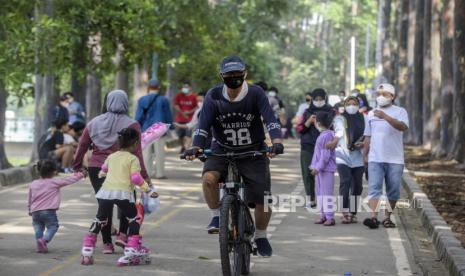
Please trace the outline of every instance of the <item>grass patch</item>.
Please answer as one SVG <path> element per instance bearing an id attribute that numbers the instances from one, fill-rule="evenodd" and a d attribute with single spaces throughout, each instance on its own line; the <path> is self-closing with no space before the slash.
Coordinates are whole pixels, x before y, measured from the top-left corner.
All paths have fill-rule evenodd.
<path id="1" fill-rule="evenodd" d="M 28 157 L 8 157 L 9 162 L 14 166 L 16 167 L 25 165 L 29 164 L 30 160 L 30 158 Z"/>

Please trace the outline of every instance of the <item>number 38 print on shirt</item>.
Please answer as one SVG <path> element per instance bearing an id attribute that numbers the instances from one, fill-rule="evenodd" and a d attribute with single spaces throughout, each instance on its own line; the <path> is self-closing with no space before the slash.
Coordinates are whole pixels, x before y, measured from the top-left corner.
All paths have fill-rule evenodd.
<path id="1" fill-rule="evenodd" d="M 221 85 L 210 90 L 207 94 L 200 115 L 198 128 L 194 133 L 194 140 L 193 145 L 203 148 L 206 140 L 211 130 L 214 138 L 220 144 L 232 147 L 238 147 L 262 143 L 265 137 L 263 121 L 269 132 L 272 139 L 281 138 L 281 133 L 280 126 L 275 117 L 268 100 L 264 92 L 260 87 L 253 85 L 248 86 L 245 97 L 236 102 L 231 102 L 223 96 L 223 86 Z"/>

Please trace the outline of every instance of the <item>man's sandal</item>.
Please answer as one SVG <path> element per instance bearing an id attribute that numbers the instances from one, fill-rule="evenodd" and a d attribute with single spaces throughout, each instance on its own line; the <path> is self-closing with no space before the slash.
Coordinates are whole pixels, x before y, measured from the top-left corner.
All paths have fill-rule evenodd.
<path id="1" fill-rule="evenodd" d="M 391 220 L 390 218 L 386 218 L 382 221 L 382 225 L 386 228 L 395 228 L 396 226 Z"/>
<path id="2" fill-rule="evenodd" d="M 377 218 L 366 218 L 363 222 L 363 224 L 371 229 L 375 229 L 379 228 L 379 225 L 380 223 Z"/>

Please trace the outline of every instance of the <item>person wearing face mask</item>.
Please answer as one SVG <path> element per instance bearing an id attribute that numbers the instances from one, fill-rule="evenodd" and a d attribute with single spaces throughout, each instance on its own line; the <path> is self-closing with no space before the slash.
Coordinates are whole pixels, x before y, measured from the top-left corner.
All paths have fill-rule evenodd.
<path id="1" fill-rule="evenodd" d="M 315 122 L 317 112 L 325 112 L 329 113 L 333 116 L 335 115 L 332 107 L 326 103 L 327 94 L 325 90 L 321 88 L 317 88 L 312 91 L 312 100 L 308 107 L 303 114 L 297 129 L 301 136 L 301 155 L 300 153 L 301 171 L 306 194 L 309 201 L 306 205 L 307 208 L 313 208 L 316 206 L 315 195 L 315 178 L 310 173 L 308 168 L 313 157 L 316 141 L 320 133 L 316 127 Z"/>
<path id="2" fill-rule="evenodd" d="M 334 192 L 334 174 L 336 170 L 336 157 L 334 149 L 328 149 L 326 144 L 334 139 L 334 132 L 330 129 L 333 122 L 333 115 L 328 112 L 320 111 L 316 113 L 315 126 L 321 134 L 319 136 L 316 141 L 314 153 L 310 166 L 308 167 L 311 171 L 312 176 L 316 177 L 316 189 L 315 189 L 318 200 L 318 206 L 320 217 L 314 224 L 321 224 L 325 226 L 335 226 L 334 211 L 331 207 L 334 207 L 336 201 L 332 200 Z"/>
<path id="3" fill-rule="evenodd" d="M 157 80 L 151 79 L 148 84 L 148 90 L 147 95 L 141 97 L 138 101 L 135 118 L 140 123 L 142 132 L 143 132 L 155 123 L 163 123 L 173 125 L 173 120 L 168 99 L 164 96 L 160 94 L 160 82 Z M 143 152 L 144 162 L 149 176 L 159 179 L 163 179 L 166 178 L 165 171 L 165 148 L 166 138 L 162 137 L 154 143 L 146 147 Z"/>
<path id="4" fill-rule="evenodd" d="M 379 202 L 379 198 L 382 196 L 384 180 L 385 181 L 387 197 L 389 203 L 388 207 L 385 211 L 385 217 L 381 224 L 386 228 L 392 228 L 396 226 L 391 220 L 391 215 L 400 196 L 400 190 L 404 165 L 403 132 L 407 130 L 409 126 L 408 114 L 404 108 L 394 105 L 395 93 L 395 88 L 390 84 L 384 83 L 377 86 L 376 95 L 377 108 L 369 112 L 364 133 L 365 138 L 364 145 L 364 159 L 365 163 L 368 167 L 368 188 L 369 206 L 372 211 L 371 218 L 364 219 L 364 224 L 371 229 L 375 229 L 379 227 L 378 214 L 377 209 Z"/>
<path id="5" fill-rule="evenodd" d="M 365 124 L 365 118 L 363 114 L 359 112 L 359 102 L 357 98 L 353 96 L 349 96 L 344 102 L 344 112 L 335 118 L 334 122 L 335 138 L 333 142 L 328 144 L 328 148 L 336 147 L 336 158 L 337 168 L 340 180 L 339 194 L 342 198 L 343 202 L 343 215 L 342 224 L 357 223 L 356 215 L 359 202 L 359 198 L 362 192 L 363 186 L 363 174 L 365 170 L 362 153 Z"/>
<path id="6" fill-rule="evenodd" d="M 174 108 L 176 112 L 175 120 L 177 124 L 186 124 L 191 121 L 194 113 L 198 107 L 197 100 L 197 96 L 194 92 L 193 94 L 191 86 L 188 82 L 184 82 L 181 92 L 176 95 L 174 101 Z M 176 132 L 179 138 L 179 141 L 181 145 L 181 149 L 180 153 L 183 153 L 186 148 L 190 146 L 191 142 L 191 134 L 188 128 L 178 128 Z"/>
<path id="7" fill-rule="evenodd" d="M 269 159 L 278 154 L 282 154 L 284 150 L 282 143 L 280 125 L 276 119 L 263 89 L 256 85 L 250 85 L 245 81 L 247 74 L 245 64 L 239 56 L 228 56 L 221 62 L 220 73 L 224 83 L 209 90 L 205 98 L 201 112 L 198 127 L 194 133 L 193 147 L 185 151 L 184 157 L 188 160 L 194 160 L 205 148 L 211 132 L 214 139 L 211 145 L 211 150 L 216 153 L 257 151 L 265 147 L 265 133 L 263 124 L 265 124 L 273 144 L 268 155 L 262 155 L 251 158 L 245 158 L 236 160 L 238 171 L 247 186 L 245 198 L 248 206 L 256 208 L 254 212 L 256 227 L 255 238 L 258 254 L 264 257 L 271 257 L 272 249 L 267 237 L 267 229 L 271 214 L 271 209 L 265 205 L 265 196 L 271 195 L 271 180 L 269 164 Z M 210 223 L 207 227 L 208 234 L 217 234 L 219 230 L 219 211 L 220 203 L 218 183 L 225 180 L 228 169 L 228 162 L 226 158 L 217 156 L 211 156 L 205 161 L 202 175 L 204 196 L 212 216 Z"/>

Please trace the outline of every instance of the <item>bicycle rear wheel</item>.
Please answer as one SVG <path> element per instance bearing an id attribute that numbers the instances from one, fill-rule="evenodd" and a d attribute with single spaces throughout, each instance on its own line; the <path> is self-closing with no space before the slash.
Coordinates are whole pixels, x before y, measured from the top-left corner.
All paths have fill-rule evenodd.
<path id="1" fill-rule="evenodd" d="M 222 270 L 224 276 L 237 276 L 241 275 L 244 260 L 243 255 L 244 252 L 243 247 L 243 243 L 239 243 L 238 219 L 239 210 L 236 197 L 233 195 L 225 195 L 221 202 L 219 235 L 220 251 Z"/>

